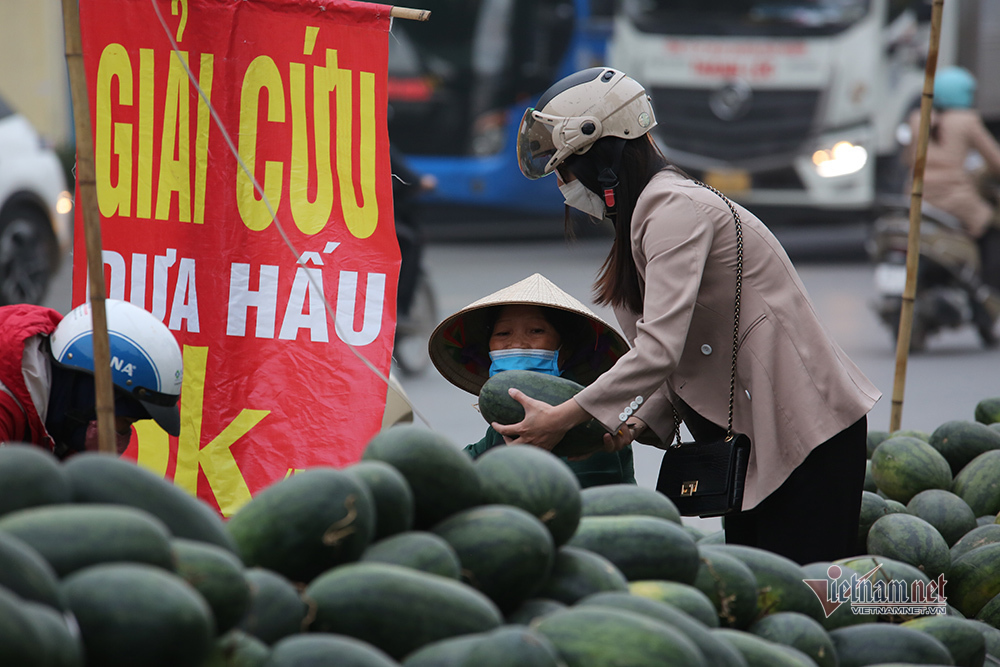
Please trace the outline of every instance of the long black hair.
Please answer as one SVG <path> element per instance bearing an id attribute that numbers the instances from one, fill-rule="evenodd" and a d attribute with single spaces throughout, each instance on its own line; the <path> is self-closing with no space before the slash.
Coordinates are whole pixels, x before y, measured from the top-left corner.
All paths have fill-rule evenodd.
<path id="1" fill-rule="evenodd" d="M 666 168 L 675 169 L 660 152 L 649 134 L 642 137 L 625 141 L 621 156 L 621 164 L 618 170 L 618 186 L 615 193 L 616 209 L 614 242 L 593 286 L 594 299 L 598 304 L 625 307 L 636 313 L 642 313 L 642 296 L 638 275 L 632 253 L 630 234 L 631 220 L 637 199 L 654 175 Z M 613 137 L 603 137 L 593 144 L 587 153 L 569 156 L 559 168 L 574 175 L 588 189 L 603 196 L 603 189 L 598 178 L 600 171 L 613 163 L 618 143 L 624 140 Z"/>

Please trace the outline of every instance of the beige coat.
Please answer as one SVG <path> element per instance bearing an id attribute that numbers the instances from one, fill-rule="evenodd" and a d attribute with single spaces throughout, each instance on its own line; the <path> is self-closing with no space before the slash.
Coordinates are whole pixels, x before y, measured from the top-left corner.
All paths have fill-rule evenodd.
<path id="1" fill-rule="evenodd" d="M 670 397 L 675 391 L 691 408 L 718 425 L 727 424 L 736 274 L 736 236 L 732 213 L 718 195 L 668 170 L 655 176 L 641 194 L 633 216 L 631 234 L 633 255 L 644 291 L 643 315 L 620 309 L 616 312 L 621 329 L 634 346 L 615 366 L 576 396 L 579 405 L 613 431 L 633 413 L 647 423 L 663 444 L 671 442 L 673 429 Z M 737 205 L 743 226 L 744 256 L 740 338 L 736 387 L 734 429 L 750 436 L 752 444 L 743 508 L 751 509 L 776 489 L 813 449 L 868 413 L 881 394 L 831 338 L 820 322 L 801 281 L 779 242 L 755 216 Z"/>
<path id="2" fill-rule="evenodd" d="M 979 113 L 974 110 L 953 109 L 945 111 L 934 111 L 931 122 L 938 125 L 939 141 L 929 140 L 924 178 L 924 201 L 959 218 L 968 232 L 977 239 L 987 229 L 993 216 L 993 207 L 979 195 L 976 185 L 975 176 L 966 169 L 965 162 L 969 153 L 974 150 L 981 154 L 990 173 L 1000 177 L 1000 146 L 985 127 Z M 910 122 L 912 134 L 916 138 L 919 125 L 919 111 L 911 115 Z M 911 147 L 909 155 L 911 162 L 916 148 Z"/>

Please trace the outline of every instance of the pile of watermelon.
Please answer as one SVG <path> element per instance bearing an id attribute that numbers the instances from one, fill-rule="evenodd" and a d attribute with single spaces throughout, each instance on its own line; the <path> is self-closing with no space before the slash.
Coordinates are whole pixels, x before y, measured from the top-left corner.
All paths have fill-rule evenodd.
<path id="1" fill-rule="evenodd" d="M 443 435 L 414 425 L 393 426 L 371 439 L 360 462 L 342 469 L 311 468 L 271 485 L 224 522 L 210 507 L 142 468 L 114 457 L 84 453 L 61 463 L 36 447 L 0 446 L 0 665 L 22 667 L 491 667 L 736 666 L 843 667 L 881 664 L 1000 665 L 1000 424 L 1000 398 L 977 405 L 975 421 L 947 422 L 931 433 L 869 433 L 869 468 L 858 547 L 862 557 L 802 566 L 766 550 L 725 544 L 722 532 L 707 534 L 683 522 L 670 500 L 650 489 L 625 484 L 581 489 L 575 476 L 555 455 L 533 447 L 495 447 L 474 462 Z M 831 609 L 805 580 L 835 588 L 855 576 L 885 587 L 946 581 L 947 615 L 856 614 L 848 603 Z"/>

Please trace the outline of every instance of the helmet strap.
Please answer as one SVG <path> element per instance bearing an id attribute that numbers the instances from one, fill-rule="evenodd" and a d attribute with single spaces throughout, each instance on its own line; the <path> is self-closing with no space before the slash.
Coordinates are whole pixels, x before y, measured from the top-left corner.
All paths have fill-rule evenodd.
<path id="1" fill-rule="evenodd" d="M 617 175 L 621 165 L 623 150 L 627 140 L 615 137 L 612 165 L 601 169 L 598 174 L 598 181 L 602 189 L 602 194 L 605 204 L 607 217 L 615 221 L 617 217 L 617 209 L 616 190 L 619 185 L 619 180 Z"/>

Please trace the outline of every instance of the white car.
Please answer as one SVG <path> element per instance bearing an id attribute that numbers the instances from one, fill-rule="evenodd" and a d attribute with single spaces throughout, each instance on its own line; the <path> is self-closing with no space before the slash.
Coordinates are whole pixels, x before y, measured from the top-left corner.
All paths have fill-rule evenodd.
<path id="1" fill-rule="evenodd" d="M 27 119 L 13 110 L 0 97 L 0 306 L 16 303 L 40 303 L 45 295 L 51 277 L 55 273 L 71 239 L 71 212 L 73 203 L 59 159 L 52 149 L 44 145 L 41 138 Z"/>

